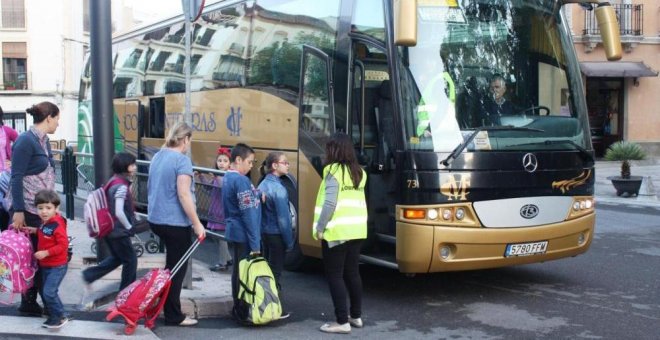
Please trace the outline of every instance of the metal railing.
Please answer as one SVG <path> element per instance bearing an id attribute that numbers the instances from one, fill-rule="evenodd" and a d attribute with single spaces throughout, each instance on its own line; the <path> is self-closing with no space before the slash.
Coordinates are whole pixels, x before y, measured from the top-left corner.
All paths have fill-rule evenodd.
<path id="1" fill-rule="evenodd" d="M 63 150 L 52 149 L 55 165 L 56 183 L 62 184 L 62 193 L 65 197 L 66 207 L 65 213 L 67 218 L 73 219 L 75 199 L 86 199 L 88 193 L 96 189 L 93 154 L 74 152 L 72 147 L 67 147 Z M 213 184 L 211 180 L 204 180 L 205 177 L 210 179 L 214 176 L 224 176 L 224 171 L 201 167 L 193 167 L 195 174 L 194 188 L 196 200 L 197 213 L 201 220 L 208 220 L 214 196 L 221 195 L 221 189 Z M 131 186 L 131 190 L 136 208 L 140 212 L 146 213 L 148 201 L 148 188 L 147 190 L 149 161 L 137 160 L 138 171 Z"/>
<path id="2" fill-rule="evenodd" d="M 643 36 L 643 4 L 613 4 L 620 27 L 620 34 L 623 36 Z M 598 23 L 595 16 L 595 11 L 591 10 L 586 10 L 584 18 L 584 26 L 583 35 L 599 35 L 600 31 L 598 27 Z"/>

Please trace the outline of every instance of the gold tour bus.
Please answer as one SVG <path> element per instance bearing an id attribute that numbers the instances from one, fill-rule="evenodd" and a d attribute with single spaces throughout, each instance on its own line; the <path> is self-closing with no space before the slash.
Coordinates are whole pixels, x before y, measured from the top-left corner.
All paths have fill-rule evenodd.
<path id="1" fill-rule="evenodd" d="M 260 161 L 272 150 L 284 151 L 291 162 L 291 175 L 284 179 L 290 193 L 292 215 L 295 219 L 296 249 L 287 256 L 287 268 L 299 268 L 307 257 L 320 257 L 320 244 L 311 237 L 315 198 L 321 179 L 325 143 L 334 132 L 343 131 L 353 138 L 356 152 L 368 175 L 368 237 L 362 251 L 362 261 L 400 270 L 403 274 L 477 269 L 540 262 L 578 255 L 588 250 L 594 232 L 594 160 L 582 80 L 563 6 L 573 2 L 596 12 L 607 59 L 621 58 L 618 25 L 611 5 L 594 0 L 252 0 L 227 0 L 208 5 L 192 27 L 191 68 L 191 122 L 195 131 L 192 155 L 195 166 L 212 167 L 216 148 L 243 142 L 253 146 Z M 148 161 L 160 147 L 169 126 L 184 117 L 184 16 L 178 16 L 113 37 L 115 146 Z M 80 88 L 78 151 L 92 153 L 91 72 L 88 63 L 83 70 Z M 258 171 L 251 171 L 255 184 L 260 178 Z"/>

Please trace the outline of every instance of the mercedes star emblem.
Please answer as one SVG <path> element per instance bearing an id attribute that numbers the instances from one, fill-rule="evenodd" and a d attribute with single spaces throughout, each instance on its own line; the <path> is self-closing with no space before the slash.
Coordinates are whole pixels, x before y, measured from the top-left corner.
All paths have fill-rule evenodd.
<path id="1" fill-rule="evenodd" d="M 533 153 L 528 153 L 523 156 L 522 162 L 524 168 L 527 172 L 531 173 L 535 172 L 538 166 L 538 162 L 536 157 Z"/>

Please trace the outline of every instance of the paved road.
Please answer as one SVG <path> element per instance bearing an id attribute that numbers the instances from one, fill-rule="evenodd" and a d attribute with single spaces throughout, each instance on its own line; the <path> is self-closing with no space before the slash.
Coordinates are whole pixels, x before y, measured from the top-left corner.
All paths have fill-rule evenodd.
<path id="1" fill-rule="evenodd" d="M 657 339 L 660 328 L 660 280 L 657 272 L 660 267 L 660 209 L 600 205 L 597 211 L 597 228 L 592 248 L 585 255 L 547 263 L 479 271 L 422 275 L 410 278 L 389 270 L 368 266 L 362 266 L 365 295 L 364 311 L 365 329 L 353 331 L 352 337 L 376 339 L 381 338 L 529 339 L 539 338 L 636 339 Z M 167 339 L 197 336 L 264 338 L 317 338 L 323 335 L 316 328 L 332 316 L 332 304 L 320 270 L 303 273 L 284 273 L 284 300 L 292 314 L 290 319 L 277 326 L 249 329 L 238 327 L 228 318 L 203 321 L 197 329 L 161 327 L 155 331 L 158 336 Z"/>
<path id="2" fill-rule="evenodd" d="M 592 248 L 585 255 L 547 263 L 479 271 L 422 275 L 411 278 L 389 270 L 370 266 L 362 266 L 365 294 L 364 311 L 365 329 L 355 329 L 348 338 L 387 339 L 395 338 L 418 339 L 506 339 L 566 338 L 609 339 L 657 339 L 660 328 L 660 280 L 657 272 L 660 267 L 660 210 L 653 208 L 601 205 L 597 209 L 597 228 Z M 332 319 L 332 305 L 320 268 L 304 273 L 285 272 L 283 299 L 293 316 L 279 324 L 258 328 L 239 327 L 229 318 L 202 320 L 196 328 L 165 327 L 162 323 L 153 331 L 162 339 L 222 338 L 315 339 L 336 337 L 320 333 L 317 329 L 323 322 Z M 103 320 L 103 313 L 75 313 L 78 320 Z M 198 255 L 212 263 L 216 260 L 208 256 L 215 247 L 207 245 Z M 13 315 L 13 310 L 0 307 L 0 315 Z M 11 338 L 26 339 L 30 337 L 17 336 Z"/>

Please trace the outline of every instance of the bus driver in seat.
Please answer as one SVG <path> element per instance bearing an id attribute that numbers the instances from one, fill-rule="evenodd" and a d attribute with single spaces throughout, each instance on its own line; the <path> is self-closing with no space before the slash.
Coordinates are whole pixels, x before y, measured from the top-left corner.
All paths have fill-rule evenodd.
<path id="1" fill-rule="evenodd" d="M 504 96 L 507 90 L 505 79 L 500 75 L 496 75 L 491 79 L 489 89 L 492 97 L 484 103 L 484 115 L 482 118 L 482 124 L 486 126 L 499 125 L 500 121 L 499 117 L 505 115 L 511 115 L 515 114 L 516 110 L 512 103 L 505 98 Z"/>

